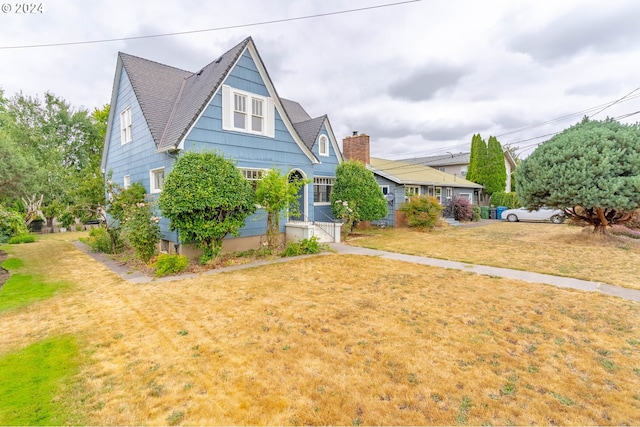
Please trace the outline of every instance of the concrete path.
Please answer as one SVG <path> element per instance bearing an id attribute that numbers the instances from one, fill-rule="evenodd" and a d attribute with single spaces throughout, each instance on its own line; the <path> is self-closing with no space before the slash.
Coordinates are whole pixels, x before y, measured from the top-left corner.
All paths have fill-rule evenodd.
<path id="1" fill-rule="evenodd" d="M 342 243 L 331 243 L 331 248 L 342 254 L 350 254 L 368 256 L 377 256 L 389 259 L 404 261 L 419 264 L 466 271 L 483 275 L 500 277 L 524 281 L 526 282 L 547 284 L 563 288 L 568 288 L 590 292 L 597 292 L 633 301 L 640 302 L 640 291 L 602 283 L 583 280 L 504 268 L 476 265 L 454 261 L 408 255 L 384 251 L 352 246 Z"/>
<path id="2" fill-rule="evenodd" d="M 353 246 L 342 243 L 331 243 L 330 246 L 332 250 L 340 254 L 348 254 L 364 256 L 373 256 L 425 265 L 471 272 L 476 274 L 514 279 L 532 283 L 538 283 L 551 285 L 563 288 L 569 288 L 589 292 L 596 292 L 633 301 L 640 302 L 640 291 L 602 283 L 510 269 L 478 265 L 446 260 L 402 254 Z M 134 270 L 113 260 L 107 255 L 92 251 L 86 244 L 77 241 L 73 242 L 76 247 L 103 264 L 122 278 L 133 283 L 166 282 L 191 278 L 206 275 L 215 274 L 264 265 L 291 261 L 300 257 L 279 258 L 272 260 L 258 261 L 224 268 L 220 268 L 202 273 L 154 278 Z"/>

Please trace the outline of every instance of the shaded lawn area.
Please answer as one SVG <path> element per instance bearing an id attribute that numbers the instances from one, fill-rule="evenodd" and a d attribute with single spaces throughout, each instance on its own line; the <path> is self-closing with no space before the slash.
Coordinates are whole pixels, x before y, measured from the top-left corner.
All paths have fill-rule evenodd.
<path id="1" fill-rule="evenodd" d="M 640 241 L 618 236 L 597 236 L 592 234 L 590 229 L 583 229 L 573 226 L 536 223 L 511 223 L 493 220 L 490 224 L 477 227 L 456 227 L 438 228 L 432 231 L 422 232 L 406 228 L 378 230 L 360 230 L 358 235 L 349 239 L 348 244 L 387 251 L 459 261 L 468 263 L 516 269 L 601 282 L 640 290 L 640 276 L 638 268 L 640 264 Z"/>
<path id="2" fill-rule="evenodd" d="M 90 358 L 73 378 L 79 386 L 55 397 L 63 403 L 81 402 L 84 416 L 89 424 L 147 425 L 170 424 L 396 425 L 635 424 L 640 416 L 640 305 L 616 298 L 371 257 L 321 255 L 280 264 L 165 283 L 129 284 L 63 240 L 48 240 L 10 249 L 11 254 L 25 261 L 19 272 L 39 274 L 56 265 L 55 279 L 71 283 L 69 290 L 23 308 L 0 313 L 0 355 L 7 357 L 45 338 L 67 335 L 81 336 L 79 352 Z"/>

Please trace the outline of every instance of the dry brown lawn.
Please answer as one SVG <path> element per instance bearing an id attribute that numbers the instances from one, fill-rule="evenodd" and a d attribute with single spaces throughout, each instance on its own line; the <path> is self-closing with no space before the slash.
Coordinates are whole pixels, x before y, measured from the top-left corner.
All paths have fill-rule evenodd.
<path id="1" fill-rule="evenodd" d="M 589 280 L 636 289 L 640 289 L 640 241 L 625 237 L 593 235 L 590 230 L 574 226 L 537 223 L 512 223 L 492 220 L 489 225 L 474 227 L 456 227 L 438 228 L 429 232 L 415 231 L 411 229 L 359 230 L 359 235 L 348 240 L 349 244 L 388 251 L 494 266 Z"/>
<path id="2" fill-rule="evenodd" d="M 79 336 L 87 362 L 81 372 L 84 387 L 74 398 L 82 401 L 91 425 L 183 424 L 190 425 L 250 424 L 313 425 L 502 425 L 513 424 L 632 425 L 640 423 L 640 305 L 617 298 L 375 258 L 331 254 L 293 260 L 286 263 L 170 282 L 129 284 L 62 239 L 72 235 L 11 247 L 10 253 L 55 281 L 66 280 L 73 286 L 51 298 L 18 310 L 0 313 L 0 354 L 20 348 L 45 337 L 71 333 Z"/>

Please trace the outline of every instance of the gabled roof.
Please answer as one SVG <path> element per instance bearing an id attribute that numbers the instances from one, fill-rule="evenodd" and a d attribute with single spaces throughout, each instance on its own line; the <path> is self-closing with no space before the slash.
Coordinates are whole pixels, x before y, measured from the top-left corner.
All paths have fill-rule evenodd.
<path id="1" fill-rule="evenodd" d="M 250 36 L 196 73 L 180 70 L 152 61 L 147 60 L 122 53 L 119 54 L 151 132 L 158 150 L 177 146 L 195 120 L 206 106 L 237 59 L 251 39 Z"/>
<path id="2" fill-rule="evenodd" d="M 315 144 L 317 138 L 324 121 L 328 119 L 326 115 L 311 119 L 311 117 L 298 102 L 293 101 L 281 98 L 282 104 L 295 129 L 307 147 L 311 150 Z"/>
<path id="3" fill-rule="evenodd" d="M 432 156 L 403 159 L 402 161 L 429 166 L 441 167 L 445 166 L 470 164 L 470 153 L 466 153 L 449 154 Z"/>
<path id="4" fill-rule="evenodd" d="M 483 186 L 453 175 L 446 173 L 425 165 L 402 161 L 387 160 L 373 157 L 370 160 L 370 168 L 374 173 L 384 177 L 398 184 L 443 186 L 467 188 L 483 188 Z"/>

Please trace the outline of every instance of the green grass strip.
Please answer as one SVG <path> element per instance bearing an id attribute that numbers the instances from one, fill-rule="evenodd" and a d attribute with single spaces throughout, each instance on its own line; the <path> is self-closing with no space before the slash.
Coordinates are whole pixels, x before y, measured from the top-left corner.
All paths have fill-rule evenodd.
<path id="1" fill-rule="evenodd" d="M 34 276 L 25 274 L 15 274 L 10 276 L 0 290 L 0 312 L 11 309 L 22 307 L 32 302 L 45 299 L 50 297 L 58 290 L 66 287 L 65 283 L 43 283 Z"/>
<path id="2" fill-rule="evenodd" d="M 66 386 L 73 383 L 73 377 L 79 370 L 78 347 L 74 336 L 62 336 L 40 341 L 16 352 L 0 356 L 0 395 L 2 402 L 0 406 L 0 425 L 66 425 L 77 421 L 73 413 L 73 397 L 59 394 L 70 389 Z"/>
<path id="3" fill-rule="evenodd" d="M 23 265 L 23 261 L 17 258 L 9 258 L 0 264 L 0 267 L 2 267 L 7 270 L 14 270 L 19 268 Z"/>

